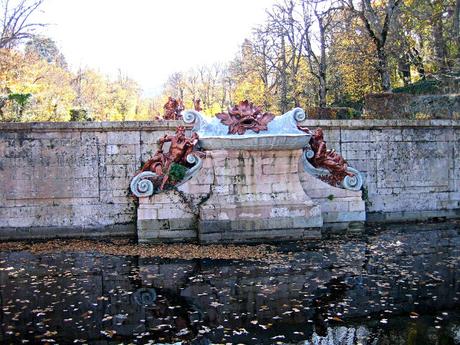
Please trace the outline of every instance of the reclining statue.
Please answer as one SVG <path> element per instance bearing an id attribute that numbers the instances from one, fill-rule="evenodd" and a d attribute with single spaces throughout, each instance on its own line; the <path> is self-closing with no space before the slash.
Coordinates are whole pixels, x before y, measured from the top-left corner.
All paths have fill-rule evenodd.
<path id="1" fill-rule="evenodd" d="M 356 176 L 354 172 L 350 171 L 348 164 L 344 158 L 334 150 L 328 150 L 325 142 L 322 128 L 318 128 L 312 132 L 309 128 L 298 126 L 299 129 L 312 135 L 310 141 L 310 147 L 314 154 L 311 158 L 308 158 L 308 160 L 314 168 L 322 168 L 327 170 L 330 174 L 318 176 L 320 179 L 329 184 L 335 186 L 340 186 L 346 176 L 352 177 Z"/>
<path id="2" fill-rule="evenodd" d="M 179 126 L 176 130 L 175 135 L 166 135 L 159 139 L 158 143 L 160 147 L 153 157 L 146 162 L 138 173 L 139 174 L 146 171 L 150 171 L 163 178 L 158 190 L 163 190 L 169 179 L 169 174 L 172 164 L 175 163 L 188 166 L 187 157 L 193 150 L 198 141 L 198 135 L 194 132 L 190 138 L 185 137 L 185 129 L 183 126 Z M 170 146 L 168 152 L 164 153 L 164 144 L 170 141 Z"/>

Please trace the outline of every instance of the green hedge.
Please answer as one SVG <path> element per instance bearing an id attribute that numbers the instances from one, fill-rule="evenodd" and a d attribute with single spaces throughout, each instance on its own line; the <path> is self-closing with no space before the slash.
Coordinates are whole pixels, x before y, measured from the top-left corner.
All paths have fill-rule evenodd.
<path id="1" fill-rule="evenodd" d="M 430 79 L 432 80 L 421 80 L 406 86 L 393 89 L 393 93 L 407 93 L 415 95 L 426 94 L 436 94 L 442 91 L 441 86 L 441 81 Z"/>

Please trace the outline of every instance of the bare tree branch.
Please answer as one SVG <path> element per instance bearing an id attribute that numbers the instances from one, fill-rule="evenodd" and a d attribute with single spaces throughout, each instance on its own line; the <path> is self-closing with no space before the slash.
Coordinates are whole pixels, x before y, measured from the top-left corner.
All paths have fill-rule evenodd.
<path id="1" fill-rule="evenodd" d="M 0 6 L 3 6 L 3 10 L 2 27 L 0 35 L 0 48 L 11 48 L 18 44 L 22 40 L 32 37 L 34 30 L 45 25 L 41 23 L 29 23 L 31 15 L 40 7 L 44 0 L 36 0 L 31 2 L 28 0 L 21 0 L 14 8 L 10 8 L 10 0 L 0 0 Z"/>

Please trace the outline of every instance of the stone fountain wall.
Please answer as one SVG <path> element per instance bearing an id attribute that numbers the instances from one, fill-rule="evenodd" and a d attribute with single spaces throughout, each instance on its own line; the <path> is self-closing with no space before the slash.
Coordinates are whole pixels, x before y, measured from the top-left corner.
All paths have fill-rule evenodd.
<path id="1" fill-rule="evenodd" d="M 173 134 L 177 122 L 161 122 L 89 123 L 66 123 L 0 124 L 0 239 L 87 235 L 92 236 L 135 235 L 136 207 L 134 199 L 128 195 L 129 181 L 143 161 L 147 160 L 156 149 L 156 141 L 166 133 Z M 334 148 L 346 158 L 352 166 L 364 173 L 366 180 L 363 196 L 366 206 L 367 219 L 373 221 L 419 219 L 438 217 L 460 217 L 460 120 L 409 121 L 387 120 L 340 121 L 336 120 L 308 120 L 303 124 L 311 128 L 322 127 L 329 147 Z M 338 206 L 338 198 L 349 198 L 340 194 L 326 195 L 320 189 L 310 197 L 330 213 L 324 220 L 332 222 L 359 207 L 359 201 L 348 199 L 346 206 Z M 311 184 L 307 175 L 300 173 L 300 181 L 304 188 Z M 206 174 L 202 178 L 205 183 L 193 186 L 205 194 Z"/>
<path id="2" fill-rule="evenodd" d="M 260 242 L 261 238 L 269 240 L 309 239 L 321 237 L 321 233 L 318 228 L 323 226 L 320 206 L 305 193 L 298 176 L 299 162 L 301 150 L 248 151 L 244 150 L 214 150 L 206 152 L 202 169 L 193 179 L 178 187 L 178 191 L 167 191 L 148 197 L 139 198 L 138 237 L 140 242 L 178 242 L 198 240 L 202 243 L 231 242 Z M 359 201 L 361 192 L 352 192 Z M 352 220 L 363 221 L 364 217 Z"/>

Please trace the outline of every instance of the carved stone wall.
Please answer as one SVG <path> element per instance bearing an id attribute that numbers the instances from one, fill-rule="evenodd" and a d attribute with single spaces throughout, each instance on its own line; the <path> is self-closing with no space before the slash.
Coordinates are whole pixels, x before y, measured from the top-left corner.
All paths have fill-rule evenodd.
<path id="1" fill-rule="evenodd" d="M 173 133 L 179 122 L 161 122 L 14 124 L 0 124 L 0 238 L 28 238 L 85 235 L 135 235 L 136 209 L 134 201 L 128 194 L 129 182 L 136 170 L 156 151 L 156 140 L 166 133 Z M 368 220 L 394 220 L 460 216 L 460 120 L 411 121 L 407 120 L 306 120 L 303 125 L 312 128 L 323 127 L 329 148 L 335 149 L 345 157 L 350 165 L 364 173 L 366 179 L 364 195 Z M 321 195 L 322 203 L 332 202 L 327 206 L 333 211 L 333 200 Z M 356 206 L 350 198 L 349 210 Z"/>
<path id="2" fill-rule="evenodd" d="M 298 173 L 298 164 L 302 149 L 292 150 L 251 151 L 245 150 L 218 150 L 208 151 L 209 159 L 213 168 L 214 178 L 210 196 L 200 207 L 198 233 L 200 243 L 223 242 L 259 242 L 263 239 L 277 240 L 318 238 L 320 234 L 317 228 L 322 226 L 321 210 L 304 191 L 300 183 Z"/>

